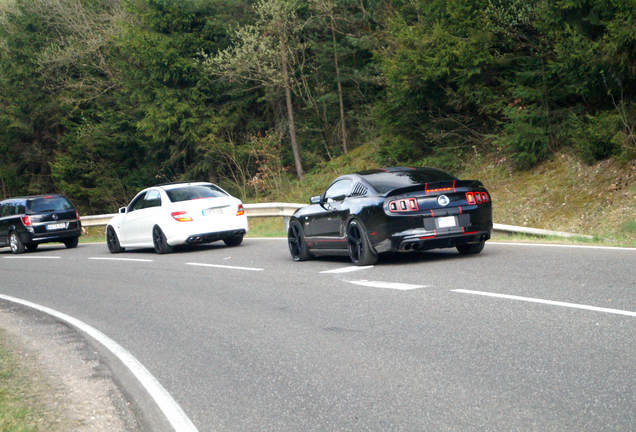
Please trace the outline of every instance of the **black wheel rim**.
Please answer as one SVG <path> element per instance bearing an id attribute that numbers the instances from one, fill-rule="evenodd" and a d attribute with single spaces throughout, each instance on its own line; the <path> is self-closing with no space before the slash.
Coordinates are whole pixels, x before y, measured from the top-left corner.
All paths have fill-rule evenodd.
<path id="1" fill-rule="evenodd" d="M 348 241 L 349 251 L 351 259 L 355 262 L 359 261 L 362 254 L 362 240 L 361 233 L 359 229 L 356 225 L 352 225 L 349 229 L 348 236 Z"/>
<path id="2" fill-rule="evenodd" d="M 112 228 L 107 230 L 107 240 L 108 246 L 110 250 L 115 250 L 117 247 L 115 236 L 113 229 Z"/>
<path id="3" fill-rule="evenodd" d="M 156 246 L 158 250 L 164 250 L 164 239 L 161 231 L 157 228 L 156 227 L 153 231 L 153 235 L 154 243 Z"/>
<path id="4" fill-rule="evenodd" d="M 288 240 L 290 251 L 293 257 L 298 257 L 300 253 L 300 245 L 302 240 L 301 238 L 300 231 L 297 225 L 292 224 L 289 231 Z"/>

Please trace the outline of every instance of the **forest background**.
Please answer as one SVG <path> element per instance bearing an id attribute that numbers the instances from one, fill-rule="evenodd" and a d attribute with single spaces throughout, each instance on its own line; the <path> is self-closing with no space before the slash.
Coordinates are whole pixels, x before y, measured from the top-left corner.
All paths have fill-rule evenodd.
<path id="1" fill-rule="evenodd" d="M 335 158 L 363 146 L 377 166 L 422 163 L 456 171 L 477 154 L 517 170 L 526 170 L 562 151 L 585 163 L 609 159 L 629 166 L 636 157 L 636 0 L 305 0 L 0 0 L 0 196 L 58 191 L 69 196 L 85 214 L 108 213 L 127 202 L 140 188 L 163 182 L 196 179 L 216 182 L 245 200 L 273 199 L 286 186 Z"/>

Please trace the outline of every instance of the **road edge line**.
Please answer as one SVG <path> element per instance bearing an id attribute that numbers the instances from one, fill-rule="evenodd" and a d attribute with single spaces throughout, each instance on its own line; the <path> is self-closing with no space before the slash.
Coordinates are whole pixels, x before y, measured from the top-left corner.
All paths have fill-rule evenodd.
<path id="1" fill-rule="evenodd" d="M 114 355 L 133 375 L 157 405 L 175 431 L 180 432 L 198 432 L 198 430 L 181 407 L 151 373 L 128 351 L 112 339 L 97 329 L 71 316 L 51 308 L 34 303 L 27 300 L 0 294 L 0 299 L 31 308 L 56 318 L 78 329 L 98 342 Z"/>

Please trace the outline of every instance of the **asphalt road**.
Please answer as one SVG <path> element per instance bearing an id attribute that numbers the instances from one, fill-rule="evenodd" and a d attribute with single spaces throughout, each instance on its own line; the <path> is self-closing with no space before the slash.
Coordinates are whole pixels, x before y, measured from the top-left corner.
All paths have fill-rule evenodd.
<path id="1" fill-rule="evenodd" d="M 636 431 L 636 250 L 576 248 L 488 244 L 480 256 L 461 257 L 453 250 L 387 257 L 374 267 L 349 272 L 347 259 L 323 259 L 299 263 L 291 261 L 285 240 L 246 239 L 241 247 L 227 248 L 222 243 L 160 256 L 148 251 L 110 255 L 104 245 L 81 245 L 75 250 L 47 246 L 16 259 L 3 248 L 0 253 L 0 293 L 29 300 L 69 314 L 99 329 L 134 354 L 180 404 L 200 431 Z M 98 258 L 122 258 L 148 261 L 106 260 Z M 516 297 L 490 297 L 482 293 L 510 295 Z"/>

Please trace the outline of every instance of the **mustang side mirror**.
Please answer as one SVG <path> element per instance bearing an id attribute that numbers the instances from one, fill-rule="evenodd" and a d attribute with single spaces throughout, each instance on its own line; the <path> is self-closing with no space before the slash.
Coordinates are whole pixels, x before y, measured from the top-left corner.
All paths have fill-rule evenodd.
<path id="1" fill-rule="evenodd" d="M 119 208 L 119 213 L 123 213 L 122 214 L 127 212 L 127 208 L 126 207 L 123 207 Z"/>
<path id="2" fill-rule="evenodd" d="M 318 196 L 314 196 L 310 197 L 310 201 L 309 199 L 310 204 L 320 204 L 321 202 L 321 197 L 319 194 Z"/>

